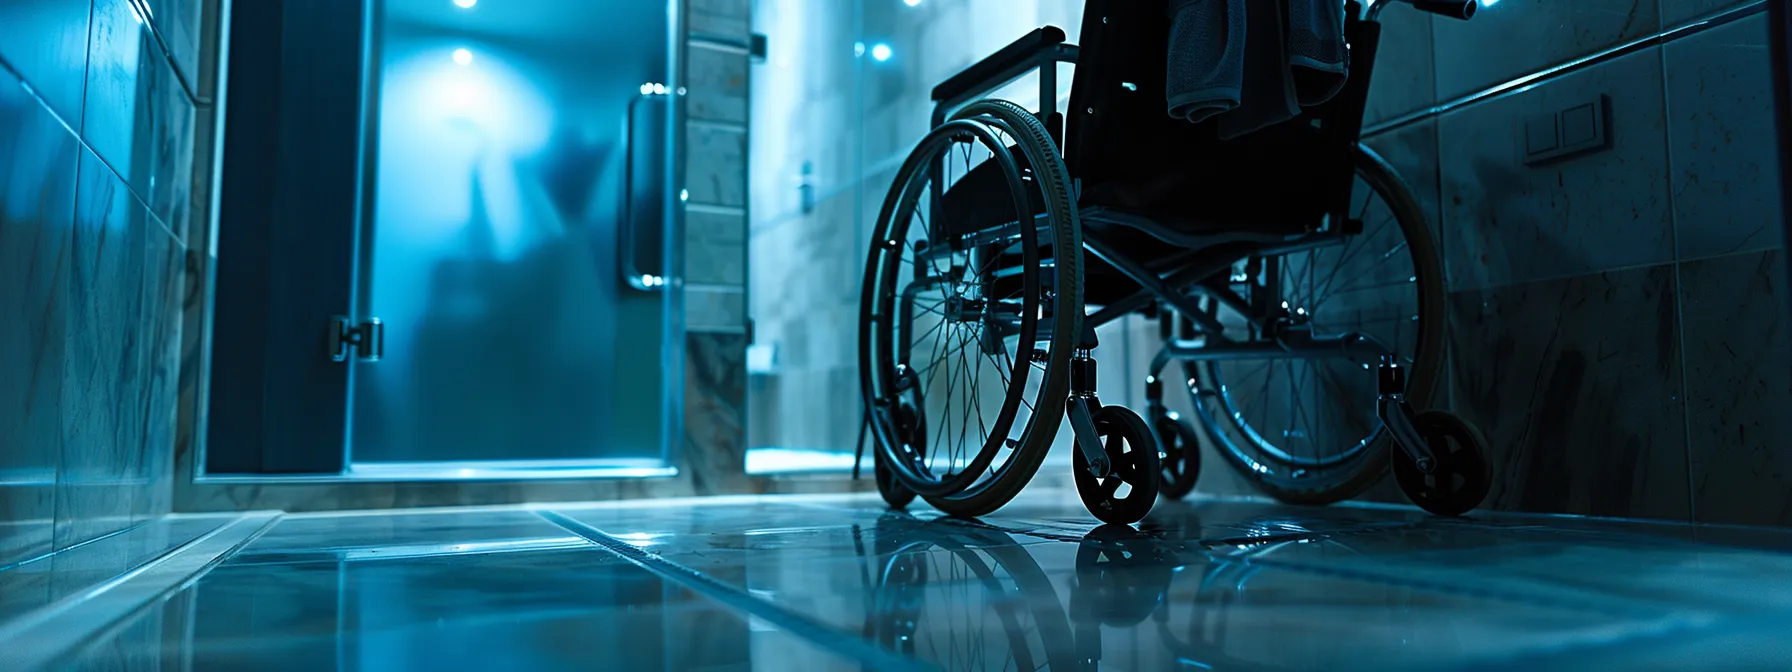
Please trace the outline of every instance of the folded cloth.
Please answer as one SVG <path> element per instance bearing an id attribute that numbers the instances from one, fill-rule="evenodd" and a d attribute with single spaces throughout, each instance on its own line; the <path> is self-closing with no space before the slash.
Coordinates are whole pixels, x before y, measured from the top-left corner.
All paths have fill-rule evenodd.
<path id="1" fill-rule="evenodd" d="M 1247 12 L 1243 72 L 1244 83 L 1239 108 L 1218 117 L 1218 132 L 1221 139 L 1231 139 L 1290 120 L 1300 114 L 1286 47 L 1283 11 L 1288 0 L 1249 0 Z"/>
<path id="2" fill-rule="evenodd" d="M 1288 32 L 1286 36 L 1289 62 L 1299 103 L 1303 106 L 1314 106 L 1326 102 L 1344 86 L 1348 73 L 1348 46 L 1344 36 L 1344 12 L 1342 0 L 1286 0 Z"/>
<path id="3" fill-rule="evenodd" d="M 1298 117 L 1302 107 L 1324 103 L 1341 89 L 1348 73 L 1348 50 L 1343 35 L 1343 0 L 1171 0 L 1168 5 L 1171 20 L 1165 80 L 1169 115 L 1195 123 L 1216 118 L 1220 137 L 1227 140 Z"/>
<path id="4" fill-rule="evenodd" d="M 1239 106 L 1244 82 L 1245 0 L 1172 0 L 1169 6 L 1172 21 L 1170 34 L 1166 77 L 1169 114 L 1174 117 L 1198 123 L 1215 115 L 1231 111 Z"/>

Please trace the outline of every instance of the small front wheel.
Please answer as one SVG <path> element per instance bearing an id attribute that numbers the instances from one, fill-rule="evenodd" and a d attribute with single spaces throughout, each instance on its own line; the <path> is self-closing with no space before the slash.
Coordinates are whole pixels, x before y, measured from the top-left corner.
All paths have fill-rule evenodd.
<path id="1" fill-rule="evenodd" d="M 1090 463 L 1080 450 L 1073 450 L 1073 475 L 1079 494 L 1087 507 L 1095 517 L 1105 523 L 1126 525 L 1140 521 L 1150 512 L 1158 493 L 1161 464 L 1155 439 L 1144 420 L 1128 409 L 1116 406 L 1104 406 L 1093 414 L 1095 427 L 1111 465 L 1110 472 L 1106 477 L 1098 478 L 1090 471 Z"/>
<path id="2" fill-rule="evenodd" d="M 1436 464 L 1432 473 L 1425 475 L 1403 449 L 1393 451 L 1393 470 L 1400 488 L 1414 504 L 1431 513 L 1442 516 L 1460 516 L 1478 507 L 1490 491 L 1491 473 L 1487 442 L 1477 428 L 1455 415 L 1439 411 L 1425 411 L 1414 416 L 1413 425 L 1433 453 Z"/>

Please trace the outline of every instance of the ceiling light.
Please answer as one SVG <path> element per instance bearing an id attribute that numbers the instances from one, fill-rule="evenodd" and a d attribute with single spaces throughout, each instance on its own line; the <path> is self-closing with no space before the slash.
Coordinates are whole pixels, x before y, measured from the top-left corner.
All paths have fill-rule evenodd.
<path id="1" fill-rule="evenodd" d="M 464 66 L 469 65 L 472 61 L 473 56 L 469 50 L 464 48 L 455 49 L 452 55 L 453 60 L 456 64 Z"/>

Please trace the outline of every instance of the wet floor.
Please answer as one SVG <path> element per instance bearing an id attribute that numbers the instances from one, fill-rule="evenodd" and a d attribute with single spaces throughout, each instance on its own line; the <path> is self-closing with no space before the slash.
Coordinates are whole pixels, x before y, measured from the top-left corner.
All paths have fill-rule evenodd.
<path id="1" fill-rule="evenodd" d="M 290 515 L 262 523 L 233 547 L 212 517 L 187 518 L 134 531 L 154 538 L 103 540 L 148 556 L 161 546 L 220 546 L 201 575 L 142 589 L 152 604 L 96 610 L 72 592 L 80 566 L 0 569 L 0 652 L 6 635 L 55 638 L 84 623 L 104 627 L 45 658 L 0 653 L 0 661 L 62 669 L 327 670 L 1110 669 L 1792 669 L 1792 533 L 1539 516 L 1443 520 L 1404 510 L 1354 507 L 1302 508 L 1238 501 L 1165 502 L 1140 529 L 1095 526 L 1075 500 L 1033 492 L 993 517 L 971 521 L 887 512 L 875 498 L 766 498 L 541 508 Z M 58 622 L 44 620 L 45 605 L 71 605 Z M 23 613 L 33 623 L 3 625 Z"/>

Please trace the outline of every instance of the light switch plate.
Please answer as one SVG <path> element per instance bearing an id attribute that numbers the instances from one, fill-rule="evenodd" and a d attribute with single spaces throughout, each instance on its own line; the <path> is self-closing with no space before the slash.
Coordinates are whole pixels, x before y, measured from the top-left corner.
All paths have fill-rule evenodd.
<path id="1" fill-rule="evenodd" d="M 1548 164 L 1605 150 L 1612 146 L 1609 131 L 1611 114 L 1610 98 L 1602 94 L 1589 100 L 1572 104 L 1553 112 L 1528 116 L 1519 130 L 1525 165 L 1534 166 Z"/>

